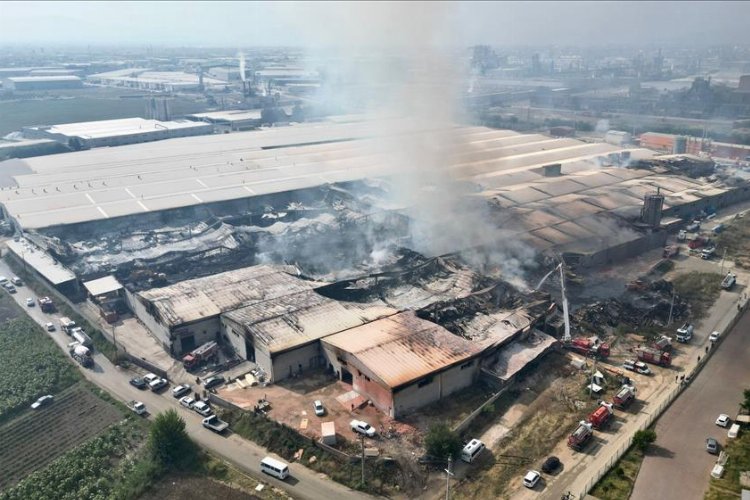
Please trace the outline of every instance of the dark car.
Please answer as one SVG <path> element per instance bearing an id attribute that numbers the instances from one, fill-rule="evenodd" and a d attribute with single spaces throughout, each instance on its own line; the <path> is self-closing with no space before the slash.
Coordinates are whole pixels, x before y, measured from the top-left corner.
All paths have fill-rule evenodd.
<path id="1" fill-rule="evenodd" d="M 561 464 L 559 458 L 554 456 L 549 456 L 544 462 L 541 468 L 542 472 L 546 473 L 550 473 L 557 469 Z"/>
<path id="2" fill-rule="evenodd" d="M 706 443 L 706 449 L 708 453 L 714 454 L 718 454 L 719 449 L 719 445 L 717 440 L 713 438 L 707 438 Z"/>
<path id="3" fill-rule="evenodd" d="M 143 379 L 139 377 L 135 377 L 129 380 L 131 385 L 139 389 L 144 390 L 148 387 L 147 382 Z"/>
<path id="4" fill-rule="evenodd" d="M 206 389 L 210 389 L 219 385 L 224 384 L 225 380 L 223 376 L 213 376 L 215 377 L 210 377 L 204 381 L 204 388 Z"/>

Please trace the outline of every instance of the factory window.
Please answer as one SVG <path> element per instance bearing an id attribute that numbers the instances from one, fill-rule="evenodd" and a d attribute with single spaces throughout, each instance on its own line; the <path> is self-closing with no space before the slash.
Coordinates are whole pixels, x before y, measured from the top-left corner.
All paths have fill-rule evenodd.
<path id="1" fill-rule="evenodd" d="M 474 362 L 473 360 L 468 362 L 467 362 L 461 365 L 460 368 L 462 370 L 470 367 L 473 366 Z"/>
<path id="2" fill-rule="evenodd" d="M 338 360 L 340 364 L 346 366 L 347 364 L 347 362 L 340 357 L 337 357 L 337 362 Z"/>
<path id="3" fill-rule="evenodd" d="M 418 387 L 421 388 L 430 384 L 433 382 L 433 378 L 434 377 L 430 376 L 423 379 L 418 383 Z"/>
<path id="4" fill-rule="evenodd" d="M 366 381 L 370 382 L 372 380 L 367 376 L 365 374 L 364 379 L 365 377 Z"/>

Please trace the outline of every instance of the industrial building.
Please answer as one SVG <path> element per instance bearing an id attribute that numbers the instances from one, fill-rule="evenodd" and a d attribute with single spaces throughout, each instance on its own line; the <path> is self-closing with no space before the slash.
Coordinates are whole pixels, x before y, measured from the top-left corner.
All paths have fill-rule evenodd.
<path id="1" fill-rule="evenodd" d="M 399 128 L 394 120 L 393 125 L 364 122 L 310 124 L 251 132 L 184 138 L 139 145 L 9 161 L 29 174 L 14 176 L 17 188 L 0 192 L 0 199 L 9 217 L 19 228 L 57 232 L 62 226 L 130 217 L 152 217 L 160 211 L 210 205 L 212 214 L 236 214 L 243 210 L 239 200 L 261 198 L 267 202 L 283 193 L 301 193 L 332 184 L 387 177 L 399 172 L 378 150 L 377 136 Z M 645 195 L 658 189 L 664 197 L 663 217 L 682 217 L 710 206 L 721 208 L 748 195 L 745 186 L 708 185 L 687 177 L 657 173 L 648 169 L 621 168 L 624 157 L 629 162 L 651 157 L 654 153 L 641 149 L 623 149 L 612 145 L 475 127 L 461 127 L 451 131 L 457 143 L 448 171 L 454 178 L 477 185 L 477 193 L 496 209 L 496 222 L 505 233 L 539 251 L 551 250 L 580 255 L 579 262 L 599 265 L 619 257 L 607 251 L 617 246 L 626 255 L 631 248 L 660 245 L 659 237 L 644 233 L 638 222 Z"/>
<path id="2" fill-rule="evenodd" d="M 343 380 L 352 383 L 354 390 L 368 398 L 379 409 L 391 417 L 399 417 L 420 407 L 439 400 L 475 382 L 479 369 L 478 357 L 483 351 L 481 346 L 456 336 L 439 325 L 420 319 L 412 312 L 403 312 L 323 339 L 323 349 L 336 374 Z"/>
<path id="3" fill-rule="evenodd" d="M 218 89 L 226 87 L 227 82 L 197 74 L 174 71 L 153 71 L 147 68 L 130 68 L 95 74 L 87 76 L 87 82 L 107 86 L 131 88 L 148 91 L 163 92 L 197 91 L 203 89 Z"/>
<path id="4" fill-rule="evenodd" d="M 206 124 L 198 123 L 186 120 L 172 121 L 162 121 L 135 117 L 120 119 L 41 126 L 23 127 L 22 134 L 29 139 L 50 139 L 55 140 L 74 149 L 88 149 L 100 147 L 107 147 L 141 143 L 181 137 L 188 137 L 213 133 L 213 126 Z"/>
<path id="5" fill-rule="evenodd" d="M 312 288 L 311 284 L 290 274 L 295 268 L 256 266 L 181 282 L 168 286 L 135 293 L 127 291 L 129 306 L 168 351 L 175 355 L 180 355 L 210 340 L 221 340 L 221 314 L 247 305 Z"/>
<path id="6" fill-rule="evenodd" d="M 8 77 L 3 82 L 3 89 L 11 91 L 38 91 L 51 90 L 72 89 L 83 88 L 83 82 L 79 77 L 71 75 L 61 75 L 59 76 L 36 76 Z"/>
<path id="7" fill-rule="evenodd" d="M 240 131 L 253 129 L 259 127 L 262 122 L 262 109 L 252 109 L 250 110 L 240 110 L 218 111 L 207 112 L 191 114 L 186 116 L 187 119 L 196 121 L 212 123 L 218 130 Z"/>

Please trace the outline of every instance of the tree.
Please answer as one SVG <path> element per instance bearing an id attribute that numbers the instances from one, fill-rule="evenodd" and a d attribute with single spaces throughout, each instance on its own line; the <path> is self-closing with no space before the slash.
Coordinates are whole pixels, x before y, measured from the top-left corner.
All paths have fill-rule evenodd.
<path id="1" fill-rule="evenodd" d="M 655 431 L 652 429 L 648 429 L 644 430 L 640 430 L 636 432 L 633 438 L 633 445 L 637 447 L 643 453 L 649 446 L 649 445 L 655 441 L 657 436 Z"/>
<path id="2" fill-rule="evenodd" d="M 744 410 L 749 411 L 750 411 L 750 389 L 745 389 L 743 393 L 744 400 L 740 405 Z"/>
<path id="3" fill-rule="evenodd" d="M 185 429 L 185 422 L 173 408 L 156 416 L 150 430 L 148 445 L 153 457 L 157 462 L 166 467 L 179 466 L 183 467 L 193 465 L 197 455 L 197 447 L 189 437 Z"/>
<path id="4" fill-rule="evenodd" d="M 429 428 L 427 435 L 425 439 L 425 444 L 428 455 L 440 458 L 445 458 L 450 457 L 455 458 L 461 450 L 462 444 L 459 435 L 453 431 L 444 423 L 437 423 Z"/>

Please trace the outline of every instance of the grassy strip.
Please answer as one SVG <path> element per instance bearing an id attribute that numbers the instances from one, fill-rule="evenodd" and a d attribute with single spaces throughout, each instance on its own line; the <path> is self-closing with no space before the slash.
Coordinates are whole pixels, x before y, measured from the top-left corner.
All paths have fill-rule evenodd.
<path id="1" fill-rule="evenodd" d="M 70 361 L 46 335 L 36 323 L 26 316 L 22 317 L 0 324 L 0 422 L 8 419 L 23 409 L 40 396 L 49 393 L 56 393 L 72 385 L 82 377 Z"/>
<path id="2" fill-rule="evenodd" d="M 58 299 L 52 291 L 33 274 L 27 271 L 20 265 L 16 259 L 5 256 L 4 260 L 17 276 L 23 279 L 24 283 L 39 296 L 51 296 L 59 312 L 63 315 L 75 321 L 77 325 L 84 329 L 92 340 L 95 349 L 103 354 L 113 363 L 117 363 L 117 352 L 115 347 L 103 334 L 99 329 L 95 327 L 66 303 Z"/>
<path id="3" fill-rule="evenodd" d="M 602 500 L 620 500 L 629 498 L 631 494 L 644 457 L 643 453 L 635 446 L 631 446 L 623 456 L 599 481 L 594 487 L 590 494 L 593 496 Z"/>
<path id="4" fill-rule="evenodd" d="M 740 431 L 739 437 L 732 439 L 728 439 L 723 451 L 725 451 L 729 457 L 725 467 L 724 476 L 720 479 L 711 479 L 708 492 L 705 497 L 706 500 L 719 500 L 729 498 L 737 498 L 741 495 L 740 476 L 740 472 L 750 471 L 750 430 L 745 428 Z"/>
<path id="5" fill-rule="evenodd" d="M 222 418 L 229 422 L 233 431 L 239 435 L 255 442 L 288 460 L 300 449 L 304 450 L 304 465 L 312 469 L 326 474 L 332 479 L 351 488 L 378 494 L 384 494 L 392 488 L 397 489 L 402 472 L 396 461 L 368 461 L 365 486 L 361 484 L 360 463 L 342 462 L 330 453 L 315 446 L 312 439 L 303 436 L 289 427 L 250 412 L 228 411 L 222 413 Z M 309 462 L 314 455 L 314 461 Z"/>

